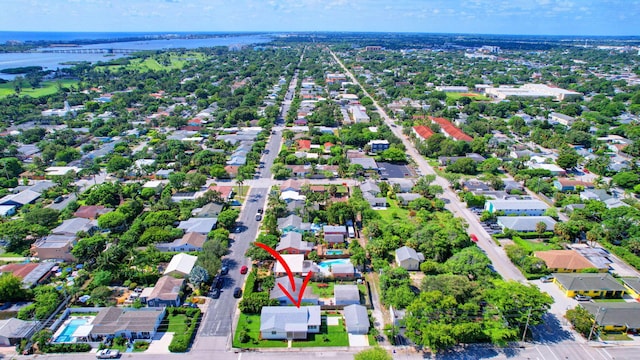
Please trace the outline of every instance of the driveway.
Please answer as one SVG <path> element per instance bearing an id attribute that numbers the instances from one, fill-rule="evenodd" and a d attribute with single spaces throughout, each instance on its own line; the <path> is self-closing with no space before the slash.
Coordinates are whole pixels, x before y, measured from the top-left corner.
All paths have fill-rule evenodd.
<path id="1" fill-rule="evenodd" d="M 170 354 L 168 348 L 173 338 L 174 334 L 173 332 L 166 332 L 164 333 L 157 333 L 154 337 L 153 341 L 150 343 L 149 347 L 145 352 L 145 354 Z"/>
<path id="2" fill-rule="evenodd" d="M 349 344 L 350 347 L 368 347 L 369 345 L 368 336 L 364 335 L 348 334 Z"/>

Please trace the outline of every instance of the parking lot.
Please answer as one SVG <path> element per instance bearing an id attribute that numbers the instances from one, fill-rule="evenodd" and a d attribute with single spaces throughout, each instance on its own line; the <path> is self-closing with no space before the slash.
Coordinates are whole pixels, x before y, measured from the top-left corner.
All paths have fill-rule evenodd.
<path id="1" fill-rule="evenodd" d="M 406 165 L 387 163 L 389 162 L 377 162 L 380 169 L 381 177 L 384 178 L 398 178 L 413 177 L 414 175 L 413 171 Z"/>

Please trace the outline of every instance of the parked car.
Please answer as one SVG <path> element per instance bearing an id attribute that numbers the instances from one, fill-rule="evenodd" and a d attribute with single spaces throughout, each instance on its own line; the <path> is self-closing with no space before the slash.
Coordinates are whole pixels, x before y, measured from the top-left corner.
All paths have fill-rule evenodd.
<path id="1" fill-rule="evenodd" d="M 241 275 L 242 274 L 246 274 L 248 271 L 248 267 L 245 265 L 243 265 L 240 270 Z"/>
<path id="2" fill-rule="evenodd" d="M 255 219 L 257 221 L 261 221 L 262 219 L 262 215 L 260 214 L 256 214 Z"/>
<path id="3" fill-rule="evenodd" d="M 474 234 L 470 234 L 470 238 L 473 242 L 477 242 L 479 241 L 478 237 Z"/>
<path id="4" fill-rule="evenodd" d="M 257 210 L 258 214 L 263 214 L 264 210 L 263 208 L 260 208 Z"/>
<path id="5" fill-rule="evenodd" d="M 554 281 L 554 277 L 550 275 L 548 275 L 540 278 L 541 282 L 545 283 L 549 283 Z"/>
<path id="6" fill-rule="evenodd" d="M 229 271 L 229 270 L 228 266 L 223 266 L 222 265 L 220 274 L 223 275 L 227 275 Z"/>
<path id="7" fill-rule="evenodd" d="M 213 288 L 210 292 L 210 297 L 214 299 L 218 299 L 220 297 L 221 293 L 219 289 L 215 288 Z"/>
<path id="8" fill-rule="evenodd" d="M 242 295 L 242 291 L 240 287 L 236 287 L 234 290 L 233 295 L 236 298 L 240 298 Z"/>
<path id="9" fill-rule="evenodd" d="M 215 277 L 212 283 L 212 288 L 221 289 L 224 287 L 224 279 L 220 277 L 216 276 L 218 277 Z"/>
<path id="10" fill-rule="evenodd" d="M 117 358 L 121 355 L 120 354 L 119 350 L 103 349 L 104 350 L 99 350 L 96 354 L 96 358 L 99 359 L 113 359 Z"/>
<path id="11" fill-rule="evenodd" d="M 589 296 L 578 294 L 574 296 L 574 299 L 578 301 L 591 301 L 591 297 Z"/>
<path id="12" fill-rule="evenodd" d="M 59 196 L 57 197 L 52 201 L 55 203 L 62 203 L 60 202 L 64 201 L 64 197 L 63 196 Z"/>

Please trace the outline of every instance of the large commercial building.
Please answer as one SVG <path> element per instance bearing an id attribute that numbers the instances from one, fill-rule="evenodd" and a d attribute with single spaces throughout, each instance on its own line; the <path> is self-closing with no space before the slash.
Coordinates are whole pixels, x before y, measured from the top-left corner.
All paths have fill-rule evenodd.
<path id="1" fill-rule="evenodd" d="M 496 88 L 492 87 L 489 87 L 484 90 L 486 94 L 496 99 L 503 100 L 512 97 L 522 97 L 537 98 L 548 97 L 558 101 L 580 98 L 583 96 L 581 93 L 542 84 L 525 84 L 524 86 L 518 87 L 508 85 L 504 85 Z"/>

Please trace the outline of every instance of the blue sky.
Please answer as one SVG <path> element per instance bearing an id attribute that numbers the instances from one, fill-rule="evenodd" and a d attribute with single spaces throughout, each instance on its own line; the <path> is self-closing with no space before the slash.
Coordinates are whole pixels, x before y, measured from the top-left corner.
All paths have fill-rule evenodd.
<path id="1" fill-rule="evenodd" d="M 382 32 L 428 32 L 451 33 L 583 35 L 640 35 L 640 0 L 1 0 L 0 31 L 86 31 L 103 32 L 227 31 L 359 31 Z"/>

